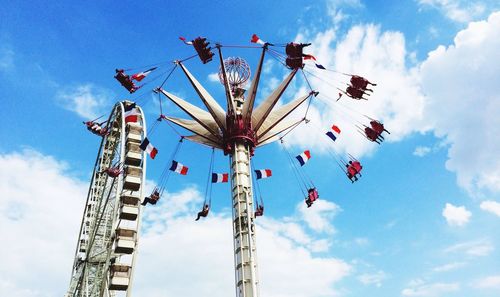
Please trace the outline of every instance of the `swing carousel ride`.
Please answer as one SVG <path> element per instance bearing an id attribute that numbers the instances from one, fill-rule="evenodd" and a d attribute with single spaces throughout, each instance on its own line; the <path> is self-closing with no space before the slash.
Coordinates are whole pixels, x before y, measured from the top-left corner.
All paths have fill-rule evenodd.
<path id="1" fill-rule="evenodd" d="M 356 100 L 366 100 L 376 85 L 361 76 L 339 72 L 318 64 L 314 55 L 302 53 L 309 44 L 300 43 L 274 44 L 263 41 L 255 33 L 251 39 L 252 45 L 227 45 L 215 43 L 219 64 L 218 77 L 225 90 L 225 110 L 186 67 L 185 62 L 197 57 L 205 64 L 211 62 L 215 56 L 207 38 L 198 37 L 190 41 L 180 37 L 184 44 L 194 47 L 196 54 L 181 60 L 175 60 L 172 67 L 156 77 L 148 76 L 166 63 L 143 67 L 139 73 L 127 74 L 130 69 L 115 69 L 115 78 L 131 95 L 134 101 L 126 100 L 117 102 L 107 120 L 99 122 L 100 117 L 83 123 L 90 132 L 102 138 L 94 167 L 80 228 L 67 297 L 131 296 L 142 212 L 157 204 L 164 193 L 171 173 L 187 175 L 188 167 L 177 160 L 177 154 L 185 140 L 212 147 L 205 200 L 196 220 L 208 216 L 211 206 L 212 183 L 230 183 L 231 195 L 234 250 L 235 288 L 237 297 L 254 297 L 259 295 L 259 282 L 257 273 L 255 219 L 264 214 L 264 203 L 260 194 L 259 179 L 272 177 L 272 170 L 253 168 L 252 157 L 261 146 L 277 141 L 281 143 L 289 161 L 294 175 L 301 186 L 307 207 L 311 207 L 320 196 L 312 180 L 302 168 L 311 157 L 310 149 L 294 156 L 284 144 L 286 136 L 301 124 L 309 122 L 308 112 L 314 99 L 334 102 L 341 108 L 339 101 L 343 96 Z M 166 166 L 157 180 L 157 184 L 149 196 L 144 193 L 147 157 L 154 159 L 158 150 L 149 139 L 160 122 L 166 122 L 180 137 Z M 266 55 L 275 59 L 287 69 L 288 73 L 281 83 L 255 108 L 255 102 Z M 180 68 L 205 106 L 204 110 L 164 89 L 165 84 L 177 68 Z M 160 99 L 160 115 L 148 131 L 141 105 L 149 91 L 139 96 L 134 94 L 160 77 L 165 77 L 162 83 L 153 89 Z M 344 79 L 343 83 L 334 86 L 339 90 L 338 98 L 331 98 L 312 88 L 307 77 L 311 75 L 320 78 L 323 73 L 332 73 Z M 245 48 L 261 50 L 260 57 L 248 91 L 243 88 L 251 76 L 250 68 L 244 59 L 237 57 L 224 58 L 222 48 Z M 343 158 L 332 144 L 331 151 L 336 162 L 353 184 L 361 176 L 362 164 L 350 154 Z M 378 144 L 384 140 L 383 133 L 388 132 L 380 121 L 366 116 L 366 123 L 356 128 L 369 140 Z M 299 71 L 310 90 L 285 104 L 276 105 Z M 230 173 L 214 173 L 214 150 L 220 150 L 229 157 Z M 179 118 L 163 114 L 161 96 L 169 100 L 183 111 L 189 118 Z M 334 124 L 324 131 L 326 141 L 336 141 L 342 130 Z M 180 135 L 172 124 L 179 126 L 193 135 Z M 304 115 L 296 116 L 298 110 L 303 104 Z M 253 187 L 259 194 L 254 201 Z M 136 85 L 145 79 L 143 85 Z"/>

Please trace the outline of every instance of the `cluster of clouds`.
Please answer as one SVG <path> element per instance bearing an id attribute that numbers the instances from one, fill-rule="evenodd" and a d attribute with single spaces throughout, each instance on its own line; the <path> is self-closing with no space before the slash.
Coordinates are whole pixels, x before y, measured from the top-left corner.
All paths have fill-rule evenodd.
<path id="1" fill-rule="evenodd" d="M 194 218 L 203 201 L 200 192 L 195 188 L 188 188 L 178 193 L 168 193 L 159 205 L 148 209 L 143 219 L 146 227 L 141 237 L 141 248 L 145 253 L 140 255 L 141 260 L 138 264 L 136 282 L 136 294 L 152 297 L 170 295 L 198 296 L 200 292 L 217 292 L 221 296 L 233 296 L 234 273 L 233 272 L 231 214 L 227 212 L 212 213 L 201 222 L 195 222 Z M 341 210 L 336 204 L 322 200 L 316 204 L 314 209 L 306 209 L 304 203 L 297 204 L 294 215 L 283 218 L 262 217 L 257 220 L 259 271 L 262 294 L 272 296 L 321 296 L 338 294 L 335 283 L 352 273 L 353 268 L 345 261 L 329 256 L 317 255 L 328 250 L 332 243 L 332 236 L 335 232 L 331 219 Z M 157 272 L 161 267 L 178 272 L 167 279 Z M 198 280 L 196 286 L 188 285 L 194 279 Z M 329 271 L 319 275 L 317 271 Z"/>
<path id="2" fill-rule="evenodd" d="M 440 141 L 433 147 L 420 146 L 415 149 L 414 155 L 421 157 L 442 148 L 448 148 L 447 169 L 457 174 L 457 183 L 473 195 L 481 191 L 500 192 L 500 159 L 495 156 L 500 144 L 500 139 L 491 135 L 500 135 L 500 117 L 496 116 L 500 108 L 500 86 L 496 81 L 500 61 L 497 50 L 500 45 L 500 12 L 490 14 L 487 20 L 471 23 L 457 34 L 452 45 L 439 47 L 429 53 L 427 58 L 420 63 L 413 63 L 414 53 L 407 51 L 404 36 L 398 31 L 381 31 L 380 26 L 369 24 L 353 26 L 342 39 L 338 39 L 333 29 L 312 33 L 306 30 L 298 34 L 297 41 L 306 40 L 314 44 L 307 48 L 321 61 L 332 61 L 326 67 L 332 69 L 340 69 L 347 73 L 359 73 L 368 78 L 376 78 L 377 85 L 368 102 L 356 102 L 352 100 L 342 100 L 336 104 L 337 89 L 346 79 L 340 74 L 331 74 L 326 81 L 315 76 L 310 77 L 311 84 L 325 97 L 310 110 L 309 116 L 316 123 L 315 127 L 330 127 L 332 120 L 342 128 L 343 135 L 335 146 L 340 153 L 347 152 L 357 156 L 371 153 L 377 146 L 366 141 L 351 123 L 365 121 L 362 114 L 381 120 L 391 132 L 387 141 L 399 141 L 414 133 L 433 133 Z M 304 125 L 289 136 L 291 145 L 314 147 L 324 150 L 327 143 L 322 135 L 310 135 L 310 127 Z M 350 139 L 343 143 L 342 138 Z M 317 70 L 309 70 L 314 74 Z"/>
<path id="3" fill-rule="evenodd" d="M 455 206 L 449 203 L 446 203 L 445 207 L 443 210 L 442 214 L 445 218 L 447 222 L 450 226 L 462 226 L 468 223 L 472 215 L 471 212 L 466 209 L 465 206 Z"/>
<path id="4" fill-rule="evenodd" d="M 109 106 L 112 101 L 112 95 L 111 91 L 105 89 L 91 84 L 85 84 L 76 86 L 64 88 L 58 91 L 56 95 L 56 100 L 61 106 L 70 111 L 74 112 L 84 119 L 88 120 L 96 118 L 101 115 L 107 110 L 109 110 Z"/>
<path id="5" fill-rule="evenodd" d="M 466 1 L 462 0 L 418 0 L 421 9 L 434 8 L 439 10 L 449 19 L 456 22 L 464 23 L 472 21 L 479 17 L 483 16 L 487 9 L 486 4 L 482 1 L 470 0 Z"/>
<path id="6" fill-rule="evenodd" d="M 456 283 L 428 283 L 421 279 L 417 279 L 410 282 L 409 287 L 402 290 L 401 295 L 404 296 L 423 296 L 428 297 L 441 296 L 451 292 L 457 292 L 460 288 L 460 284 Z"/>
<path id="7" fill-rule="evenodd" d="M 478 240 L 468 241 L 455 244 L 442 249 L 442 253 L 449 256 L 451 255 L 463 260 L 448 263 L 432 268 L 424 277 L 411 280 L 401 292 L 401 296 L 410 296 L 433 297 L 449 295 L 453 296 L 452 292 L 461 292 L 466 289 L 471 290 L 478 294 L 483 290 L 486 292 L 494 292 L 494 290 L 500 288 L 500 276 L 496 275 L 492 275 L 477 277 L 471 279 L 458 281 L 458 280 L 445 282 L 441 281 L 432 281 L 432 278 L 438 276 L 435 274 L 445 274 L 468 266 L 480 257 L 485 257 L 490 255 L 495 250 L 490 240 L 486 239 L 480 239 Z"/>
<path id="8" fill-rule="evenodd" d="M 464 206 L 456 206 L 450 203 L 446 203 L 444 208 L 442 212 L 443 217 L 445 218 L 448 225 L 453 226 L 464 226 L 469 223 L 473 213 Z M 500 218 L 500 203 L 493 200 L 486 200 L 481 202 L 480 207 L 481 209 L 494 215 Z"/>
<path id="9" fill-rule="evenodd" d="M 7 244 L 0 245 L 0 252 L 5 255 L 0 270 L 0 295 L 17 297 L 62 296 L 67 288 L 79 225 L 78 218 L 82 215 L 88 184 L 73 176 L 72 171 L 67 164 L 33 150 L 26 150 L 20 153 L 0 154 L 0 233 Z M 195 222 L 194 218 L 203 201 L 202 194 L 195 188 L 190 187 L 176 193 L 167 193 L 156 207 L 148 207 L 143 218 L 143 233 L 140 238 L 139 259 L 135 277 L 134 294 L 141 296 L 199 296 L 200 292 L 218 292 L 220 296 L 234 296 L 233 254 L 231 213 L 224 211 L 213 213 L 201 222 Z M 330 296 L 338 293 L 337 283 L 353 272 L 353 266 L 343 260 L 322 254 L 332 245 L 332 237 L 335 233 L 332 223 L 332 218 L 341 211 L 337 204 L 320 199 L 313 208 L 306 211 L 304 203 L 297 204 L 294 214 L 285 218 L 261 217 L 257 222 L 261 287 L 262 294 L 273 296 Z M 192 280 L 196 280 L 196 286 L 192 286 Z M 320 270 L 328 273 L 317 274 Z"/>
<path id="10" fill-rule="evenodd" d="M 37 296 L 61 296 L 69 283 L 69 278 L 79 225 L 78 217 L 82 215 L 88 184 L 71 177 L 67 164 L 32 150 L 26 150 L 20 153 L 0 154 L 0 214 L 0 231 L 3 243 L 0 247 L 0 251 L 4 257 L 0 266 L 0 296 L 21 296 L 26 297 Z"/>

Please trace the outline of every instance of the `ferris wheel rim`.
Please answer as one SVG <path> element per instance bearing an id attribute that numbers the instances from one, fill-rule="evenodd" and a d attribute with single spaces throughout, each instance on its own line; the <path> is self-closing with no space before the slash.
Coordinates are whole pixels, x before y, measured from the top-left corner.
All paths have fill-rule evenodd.
<path id="1" fill-rule="evenodd" d="M 93 287 L 92 296 L 106 296 L 115 295 L 109 293 L 109 270 L 112 264 L 111 259 L 121 259 L 122 255 L 111 252 L 115 244 L 116 231 L 119 227 L 122 220 L 119 209 L 121 198 L 125 190 L 123 174 L 109 182 L 110 177 L 102 173 L 102 169 L 117 163 L 124 167 L 125 159 L 126 136 L 128 137 L 128 127 L 125 121 L 125 110 L 124 105 L 128 102 L 124 101 L 115 104 L 108 119 L 110 126 L 111 133 L 101 140 L 87 194 L 75 252 L 70 281 L 70 287 L 66 296 L 89 296 L 80 291 L 88 271 L 92 269 L 91 261 L 97 258 L 105 260 L 99 269 L 100 275 L 96 274 L 92 277 L 99 278 L 98 284 Z M 138 206 L 136 225 L 135 246 L 130 254 L 132 261 L 130 276 L 132 276 L 137 253 L 138 237 L 140 229 L 140 221 L 141 215 L 140 206 Z M 140 188 L 136 191 L 140 200 L 142 199 L 146 170 L 145 152 L 141 152 L 140 167 L 142 171 L 140 178 Z M 103 215 L 106 222 L 105 233 L 98 236 L 102 237 L 100 246 L 96 247 L 94 245 L 100 225 L 103 221 Z M 146 137 L 146 123 L 142 108 L 137 107 L 141 119 L 139 125 L 142 130 L 141 137 Z M 100 212 L 101 217 L 93 216 L 88 219 L 92 204 L 96 205 L 93 211 Z M 86 242 L 85 250 L 82 254 L 82 239 Z M 94 191 L 102 187 L 97 196 Z M 114 126 L 119 120 L 119 128 Z M 127 289 L 127 297 L 131 290 Z M 106 197 L 106 202 L 102 202 Z"/>

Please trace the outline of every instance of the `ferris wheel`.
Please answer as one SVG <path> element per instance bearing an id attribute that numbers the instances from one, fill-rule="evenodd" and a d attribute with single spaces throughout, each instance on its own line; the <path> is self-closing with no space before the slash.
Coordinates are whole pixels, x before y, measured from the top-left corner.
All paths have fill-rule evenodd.
<path id="1" fill-rule="evenodd" d="M 141 108 L 128 101 L 119 102 L 114 106 L 104 131 L 102 141 L 98 151 L 81 223 L 74 259 L 69 289 L 65 297 L 89 297 L 130 296 L 134 266 L 137 255 L 138 240 L 141 213 L 140 202 L 143 198 L 143 191 L 146 169 L 146 161 L 145 154 L 140 148 L 140 144 L 146 136 L 146 123 Z M 132 115 L 133 121 L 127 120 Z"/>

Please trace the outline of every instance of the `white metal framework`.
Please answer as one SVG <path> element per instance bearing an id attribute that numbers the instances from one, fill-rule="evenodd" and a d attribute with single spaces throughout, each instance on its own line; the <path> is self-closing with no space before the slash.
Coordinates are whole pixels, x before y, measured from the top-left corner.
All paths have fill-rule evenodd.
<path id="1" fill-rule="evenodd" d="M 257 252 L 254 220 L 252 184 L 250 159 L 256 148 L 279 139 L 279 134 L 299 124 L 305 119 L 296 119 L 292 121 L 283 121 L 289 114 L 309 98 L 317 93 L 311 92 L 275 109 L 276 104 L 299 69 L 293 69 L 277 88 L 254 110 L 254 105 L 267 46 L 264 44 L 258 66 L 247 94 L 247 99 L 242 95 L 246 92 L 241 87 L 250 74 L 245 62 L 239 58 L 223 59 L 221 47 L 217 45 L 220 61 L 220 67 L 219 76 L 225 88 L 227 108 L 225 111 L 179 60 L 178 63 L 208 111 L 206 111 L 184 100 L 161 88 L 156 90 L 164 95 L 192 118 L 184 119 L 169 117 L 165 118 L 195 134 L 185 138 L 199 143 L 223 150 L 225 154 L 230 156 L 232 201 L 233 211 L 233 231 L 236 293 L 236 297 L 259 297 L 259 283 L 257 269 Z M 232 65 L 227 70 L 225 65 Z M 238 63 L 233 62 L 238 59 Z"/>
<path id="2" fill-rule="evenodd" d="M 140 203 L 143 198 L 143 188 L 146 170 L 146 162 L 145 153 L 138 147 L 146 135 L 146 124 L 141 107 L 135 107 L 138 117 L 138 122 L 125 123 L 124 108 L 133 102 L 124 101 L 116 104 L 108 120 L 109 135 L 103 138 L 98 152 L 83 214 L 74 260 L 69 289 L 65 297 L 92 297 L 131 296 L 132 278 L 137 252 L 141 213 Z M 112 166 L 119 166 L 124 172 L 115 178 L 109 176 L 104 171 Z"/>

